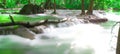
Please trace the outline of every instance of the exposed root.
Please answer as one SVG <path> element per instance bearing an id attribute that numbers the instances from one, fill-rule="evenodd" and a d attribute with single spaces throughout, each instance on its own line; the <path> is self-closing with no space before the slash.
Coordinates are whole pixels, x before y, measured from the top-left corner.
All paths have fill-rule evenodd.
<path id="1" fill-rule="evenodd" d="M 80 19 L 84 19 L 85 23 L 87 21 L 91 23 L 102 23 L 108 21 L 108 19 L 106 18 L 101 18 L 95 15 L 79 15 L 78 18 Z"/>

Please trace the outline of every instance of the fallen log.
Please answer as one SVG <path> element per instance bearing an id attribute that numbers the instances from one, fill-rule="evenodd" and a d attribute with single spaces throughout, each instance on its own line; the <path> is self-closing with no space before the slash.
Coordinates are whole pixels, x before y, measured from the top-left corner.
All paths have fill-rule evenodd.
<path id="1" fill-rule="evenodd" d="M 4 23 L 0 23 L 0 27 L 9 26 L 17 25 L 21 25 L 28 28 L 37 26 L 47 24 L 51 24 L 49 23 L 54 24 L 67 21 L 68 20 L 63 20 L 65 19 L 61 20 L 60 19 L 56 21 L 50 21 L 46 20 L 42 21 L 42 20 L 39 22 L 32 23 L 28 22 L 15 22 L 13 17 L 10 15 L 9 15 L 11 22 Z"/>
<path id="2" fill-rule="evenodd" d="M 62 22 L 63 22 L 67 21 L 65 20 L 59 21 L 61 20 L 55 21 L 51 21 L 45 20 L 42 22 L 37 22 L 33 23 L 27 22 L 14 22 L 16 23 L 10 22 L 4 23 L 0 23 L 0 27 L 9 26 L 17 25 L 21 25 L 27 27 L 28 28 L 37 26 L 47 24 L 54 24 Z"/>

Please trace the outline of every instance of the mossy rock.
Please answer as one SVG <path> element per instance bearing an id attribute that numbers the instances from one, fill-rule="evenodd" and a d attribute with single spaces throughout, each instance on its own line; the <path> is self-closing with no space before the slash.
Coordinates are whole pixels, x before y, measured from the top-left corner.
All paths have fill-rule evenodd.
<path id="1" fill-rule="evenodd" d="M 44 13 L 45 11 L 41 6 L 34 4 L 36 5 L 32 4 L 28 4 L 26 5 L 20 10 L 19 14 L 33 14 Z"/>

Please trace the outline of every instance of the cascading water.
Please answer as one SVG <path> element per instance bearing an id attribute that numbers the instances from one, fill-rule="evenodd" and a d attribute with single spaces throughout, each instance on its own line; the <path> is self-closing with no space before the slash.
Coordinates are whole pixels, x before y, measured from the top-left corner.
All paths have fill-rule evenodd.
<path id="1" fill-rule="evenodd" d="M 21 48 L 18 47 L 18 49 L 25 49 L 25 50 L 26 51 L 21 53 L 24 54 L 115 54 L 115 50 L 111 51 L 110 49 L 111 49 L 110 41 L 112 37 L 110 33 L 110 29 L 106 29 L 103 27 L 99 25 L 95 24 L 90 24 L 92 23 L 86 24 L 80 23 L 83 21 L 81 21 L 74 16 L 78 14 L 78 11 L 71 12 L 67 11 L 66 10 L 66 14 L 68 14 L 68 15 L 72 13 L 72 16 L 69 17 L 71 17 L 69 21 L 62 23 L 56 24 L 58 25 L 50 24 L 52 25 L 47 25 L 47 27 L 43 29 L 42 28 L 43 32 L 44 33 L 40 33 L 35 35 L 35 39 L 34 40 L 30 40 L 25 38 L 22 38 L 18 36 L 14 35 L 1 35 L 0 37 L 1 39 L 10 38 L 8 39 L 13 40 L 9 43 L 14 42 L 12 43 L 16 42 L 22 44 Z M 65 11 L 58 10 L 60 11 L 60 15 L 65 15 L 63 14 L 61 14 Z M 29 48 L 26 49 L 25 48 L 26 44 Z M 117 32 L 117 29 L 114 29 L 115 33 Z M 3 43 L 0 42 L 0 44 L 6 44 L 5 42 Z M 0 49 L 1 47 L 3 45 L 0 45 Z M 40 28 L 42 27 L 38 27 L 38 29 Z M 4 45 L 3 48 L 4 50 Z M 64 17 L 66 16 L 62 16 Z M 115 40 L 114 42 L 116 42 Z M 77 14 L 74 14 L 75 13 Z"/>

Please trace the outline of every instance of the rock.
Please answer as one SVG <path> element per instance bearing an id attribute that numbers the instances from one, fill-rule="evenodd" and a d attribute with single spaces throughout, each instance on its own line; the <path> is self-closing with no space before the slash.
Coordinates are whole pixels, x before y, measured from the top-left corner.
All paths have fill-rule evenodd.
<path id="1" fill-rule="evenodd" d="M 28 28 L 21 26 L 17 28 L 13 27 L 15 26 L 10 26 L 8 27 L 0 27 L 0 35 L 12 35 L 10 34 L 14 35 L 18 35 L 22 37 L 30 39 L 34 39 L 36 34 L 28 29 Z"/>
<path id="2" fill-rule="evenodd" d="M 4 35 L 13 34 L 13 30 L 15 29 L 0 29 L 0 35 Z"/>
<path id="3" fill-rule="evenodd" d="M 90 23 L 88 22 L 93 23 L 100 23 L 107 22 L 109 20 L 106 18 L 101 18 L 93 14 L 94 15 L 82 15 L 78 16 L 81 18 L 79 19 L 84 19 L 84 23 Z"/>
<path id="4" fill-rule="evenodd" d="M 89 19 L 89 22 L 94 23 L 100 23 L 108 21 L 108 19 L 104 18 L 98 18 L 94 19 Z"/>
<path id="5" fill-rule="evenodd" d="M 46 34 L 38 34 L 35 36 L 39 39 L 47 40 L 50 39 L 55 39 L 56 37 L 55 36 L 51 36 Z"/>
<path id="6" fill-rule="evenodd" d="M 107 14 L 103 11 L 97 11 L 101 14 L 105 15 Z"/>
<path id="7" fill-rule="evenodd" d="M 21 26 L 15 30 L 14 33 L 14 34 L 24 37 L 24 38 L 35 39 L 35 33 L 31 31 L 27 28 L 22 26 Z"/>
<path id="8" fill-rule="evenodd" d="M 51 37 L 47 36 L 41 36 L 41 39 L 51 39 Z"/>
<path id="9" fill-rule="evenodd" d="M 42 33 L 43 33 L 43 30 L 42 29 L 32 28 L 28 28 L 33 32 L 37 34 Z"/>
<path id="10" fill-rule="evenodd" d="M 44 8 L 43 8 L 38 5 L 30 4 L 25 5 L 20 11 L 19 14 L 33 14 L 44 13 L 45 12 Z"/>
<path id="11" fill-rule="evenodd" d="M 12 26 L 8 26 L 10 27 L 0 27 L 0 35 L 3 35 L 14 34 L 13 31 L 14 33 L 14 27 Z"/>

